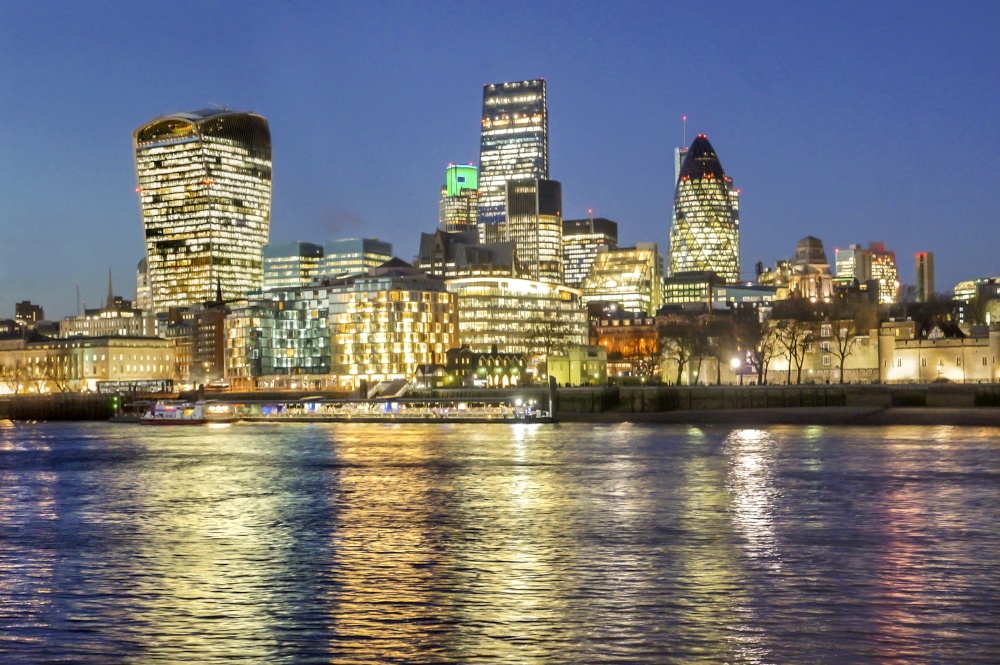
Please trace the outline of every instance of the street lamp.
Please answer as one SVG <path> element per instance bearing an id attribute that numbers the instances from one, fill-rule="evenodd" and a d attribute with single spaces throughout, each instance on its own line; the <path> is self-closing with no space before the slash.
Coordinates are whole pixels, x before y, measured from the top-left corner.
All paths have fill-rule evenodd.
<path id="1" fill-rule="evenodd" d="M 738 373 L 738 371 L 741 365 L 741 361 L 738 357 L 734 357 L 731 361 L 731 367 L 734 373 Z M 742 373 L 739 373 L 739 385 L 743 386 L 742 385 Z"/>

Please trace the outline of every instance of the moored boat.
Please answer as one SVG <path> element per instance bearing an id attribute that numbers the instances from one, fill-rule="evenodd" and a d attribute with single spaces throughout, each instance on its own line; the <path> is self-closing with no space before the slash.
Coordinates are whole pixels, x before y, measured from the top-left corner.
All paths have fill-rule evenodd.
<path id="1" fill-rule="evenodd" d="M 139 423 L 149 425 L 194 425 L 218 423 L 231 423 L 240 419 L 232 405 L 211 403 L 200 400 L 196 402 L 157 401 L 140 419 Z"/>
<path id="2" fill-rule="evenodd" d="M 206 423 L 205 412 L 205 402 L 201 401 L 195 403 L 185 402 L 157 401 L 141 418 L 139 423 L 147 425 L 199 425 Z"/>

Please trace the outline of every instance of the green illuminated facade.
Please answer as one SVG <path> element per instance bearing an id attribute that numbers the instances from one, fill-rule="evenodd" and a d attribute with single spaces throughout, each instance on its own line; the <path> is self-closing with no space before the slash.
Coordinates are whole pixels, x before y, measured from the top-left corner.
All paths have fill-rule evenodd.
<path id="1" fill-rule="evenodd" d="M 477 230 L 479 197 L 478 184 L 478 171 L 475 166 L 467 165 L 451 165 L 446 172 L 446 183 L 441 189 L 441 195 L 439 207 L 439 230 L 450 233 L 462 233 Z"/>
<path id="2" fill-rule="evenodd" d="M 269 236 L 272 170 L 270 133 L 266 119 L 256 114 L 215 109 L 163 116 L 133 131 L 133 140 L 139 197 L 144 227 L 150 300 L 154 312 L 163 312 L 171 307 L 186 306 L 215 299 L 217 287 L 225 300 L 241 298 L 262 286 L 262 250 Z"/>
<path id="3" fill-rule="evenodd" d="M 699 135 L 692 144 L 685 155 L 676 186 L 673 219 L 670 235 L 669 270 L 671 275 L 687 272 L 707 271 L 717 273 L 727 284 L 739 281 L 739 215 L 738 192 L 724 172 L 714 149 L 704 135 Z"/>

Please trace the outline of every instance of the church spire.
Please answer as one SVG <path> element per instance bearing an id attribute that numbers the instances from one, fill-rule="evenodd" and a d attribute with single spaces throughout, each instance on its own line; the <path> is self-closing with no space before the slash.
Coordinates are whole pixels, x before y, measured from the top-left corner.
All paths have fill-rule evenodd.
<path id="1" fill-rule="evenodd" d="M 113 290 L 112 283 L 112 274 L 111 269 L 109 266 L 108 284 L 107 301 L 106 299 L 105 307 L 109 309 L 113 306 L 114 300 Z"/>

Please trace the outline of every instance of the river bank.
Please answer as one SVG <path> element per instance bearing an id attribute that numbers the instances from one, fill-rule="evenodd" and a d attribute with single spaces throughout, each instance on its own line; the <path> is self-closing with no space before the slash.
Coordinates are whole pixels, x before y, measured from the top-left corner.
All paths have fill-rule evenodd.
<path id="1" fill-rule="evenodd" d="M 887 425 L 1000 427 L 1000 408 L 901 407 L 897 408 L 832 406 L 828 407 L 789 407 L 712 410 L 691 410 L 631 413 L 615 412 L 580 413 L 558 413 L 559 422 L 610 423 L 632 422 L 637 423 L 662 423 L 700 425 L 722 424 L 727 425 L 805 425 L 838 426 L 850 425 L 869 426 Z"/>

